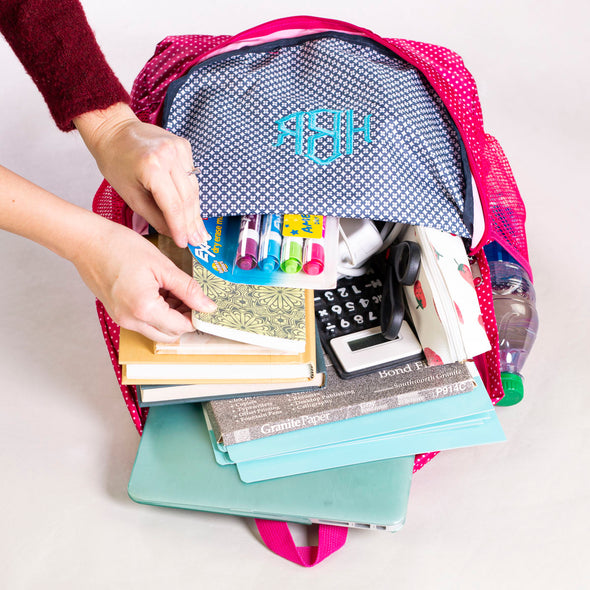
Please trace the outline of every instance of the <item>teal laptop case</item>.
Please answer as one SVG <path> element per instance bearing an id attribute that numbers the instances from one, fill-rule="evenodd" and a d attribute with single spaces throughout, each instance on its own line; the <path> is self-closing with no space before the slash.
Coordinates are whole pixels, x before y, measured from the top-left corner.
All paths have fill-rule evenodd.
<path id="1" fill-rule="evenodd" d="M 221 466 L 216 463 L 200 403 L 154 407 L 150 410 L 141 439 L 128 487 L 129 498 L 139 503 L 309 524 L 320 523 L 395 531 L 402 527 L 405 521 L 413 468 L 413 456 L 385 460 L 247 484 L 242 482 L 234 465 Z"/>

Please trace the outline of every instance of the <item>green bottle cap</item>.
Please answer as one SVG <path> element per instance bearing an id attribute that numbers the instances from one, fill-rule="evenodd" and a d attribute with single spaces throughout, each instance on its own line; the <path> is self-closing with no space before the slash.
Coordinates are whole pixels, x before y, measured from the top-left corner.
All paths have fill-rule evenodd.
<path id="1" fill-rule="evenodd" d="M 501 375 L 502 382 L 505 394 L 503 398 L 496 404 L 499 406 L 511 406 L 519 403 L 523 399 L 524 393 L 524 389 L 522 376 L 514 373 L 502 372 Z"/>

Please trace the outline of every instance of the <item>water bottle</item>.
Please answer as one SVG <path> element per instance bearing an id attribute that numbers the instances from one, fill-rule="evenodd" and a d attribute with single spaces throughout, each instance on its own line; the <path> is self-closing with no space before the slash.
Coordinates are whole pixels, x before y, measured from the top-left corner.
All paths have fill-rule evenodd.
<path id="1" fill-rule="evenodd" d="M 501 375 L 505 396 L 497 405 L 508 406 L 516 404 L 522 400 L 524 393 L 523 379 L 521 371 L 535 340 L 538 328 L 535 291 L 530 277 L 523 267 L 505 250 L 498 243 L 494 242 L 484 247 L 490 268 L 494 307 L 498 328 Z"/>

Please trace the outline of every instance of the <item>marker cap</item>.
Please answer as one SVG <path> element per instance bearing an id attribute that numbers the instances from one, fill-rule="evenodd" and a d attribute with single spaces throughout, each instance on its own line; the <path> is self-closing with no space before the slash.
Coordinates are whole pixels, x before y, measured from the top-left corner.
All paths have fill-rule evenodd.
<path id="1" fill-rule="evenodd" d="M 241 257 L 236 260 L 236 263 L 239 268 L 243 270 L 250 270 L 256 267 L 257 262 L 255 257 L 251 255 L 245 254 L 247 255 Z"/>
<path id="2" fill-rule="evenodd" d="M 322 273 L 324 269 L 325 259 L 324 248 L 322 244 L 308 239 L 305 244 L 303 255 L 303 271 L 309 275 L 317 275 Z"/>
<path id="3" fill-rule="evenodd" d="M 287 273 L 298 273 L 301 269 L 301 264 L 299 260 L 291 258 L 284 261 L 282 265 L 282 270 Z"/>
<path id="4" fill-rule="evenodd" d="M 303 240 L 300 238 L 285 238 L 283 242 L 281 253 L 281 261 L 280 266 L 283 271 L 289 273 L 296 273 L 300 271 L 302 267 L 302 244 Z"/>
<path id="5" fill-rule="evenodd" d="M 267 272 L 271 272 L 276 270 L 279 266 L 279 262 L 278 258 L 269 256 L 259 261 L 258 265 L 261 270 Z"/>

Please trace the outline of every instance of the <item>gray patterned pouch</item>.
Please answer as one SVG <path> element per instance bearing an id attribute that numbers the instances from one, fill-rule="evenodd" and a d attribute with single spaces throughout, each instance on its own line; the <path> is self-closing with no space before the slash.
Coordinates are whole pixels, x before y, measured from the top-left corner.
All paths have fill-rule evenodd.
<path id="1" fill-rule="evenodd" d="M 232 51 L 206 59 L 170 85 L 164 107 L 163 126 L 191 142 L 195 164 L 200 167 L 201 204 L 203 217 L 250 213 L 314 213 L 342 217 L 365 218 L 433 227 L 469 238 L 472 224 L 472 202 L 470 174 L 463 144 L 448 111 L 422 74 L 392 51 L 364 37 L 329 32 Z"/>

